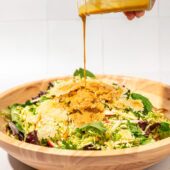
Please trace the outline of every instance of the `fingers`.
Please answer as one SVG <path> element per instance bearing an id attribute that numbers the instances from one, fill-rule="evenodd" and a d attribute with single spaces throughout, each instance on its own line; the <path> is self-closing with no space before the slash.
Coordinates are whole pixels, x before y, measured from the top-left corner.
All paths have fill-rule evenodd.
<path id="1" fill-rule="evenodd" d="M 144 11 L 139 11 L 135 12 L 125 12 L 125 14 L 129 20 L 133 20 L 135 17 L 139 18 L 143 16 L 145 13 Z"/>
<path id="2" fill-rule="evenodd" d="M 129 20 L 133 20 L 135 17 L 135 12 L 125 12 L 125 14 Z"/>
<path id="3" fill-rule="evenodd" d="M 137 11 L 139 12 L 135 12 L 136 17 L 139 18 L 143 16 L 144 16 L 145 12 L 146 11 Z"/>

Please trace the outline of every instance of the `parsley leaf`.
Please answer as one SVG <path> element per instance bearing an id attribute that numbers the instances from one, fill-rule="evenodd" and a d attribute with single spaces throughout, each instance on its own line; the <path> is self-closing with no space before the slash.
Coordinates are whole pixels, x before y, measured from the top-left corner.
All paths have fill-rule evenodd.
<path id="1" fill-rule="evenodd" d="M 83 78 L 84 76 L 84 69 L 82 68 L 80 68 L 76 70 L 73 75 L 75 76 L 73 77 L 80 76 L 80 78 Z M 96 78 L 94 74 L 91 72 L 87 70 L 86 71 L 86 77 Z"/>

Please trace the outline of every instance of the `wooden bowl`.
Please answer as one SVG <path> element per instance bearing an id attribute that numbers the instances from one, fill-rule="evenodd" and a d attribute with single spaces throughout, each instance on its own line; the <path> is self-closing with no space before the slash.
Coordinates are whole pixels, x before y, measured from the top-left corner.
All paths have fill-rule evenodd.
<path id="1" fill-rule="evenodd" d="M 170 155 L 170 138 L 159 141 L 155 143 L 133 148 L 127 149 L 108 151 L 79 151 L 61 150 L 39 146 L 34 145 L 22 142 L 14 139 L 8 136 L 3 132 L 3 128 L 1 128 L 0 137 L 0 146 L 5 150 L 12 156 L 17 159 L 26 164 L 37 169 L 58 170 L 62 169 L 75 170 L 101 170 L 112 169 L 125 170 L 129 169 L 133 170 L 138 169 L 143 169 L 152 165 L 158 162 L 169 155 Z M 168 110 L 166 116 L 170 118 L 170 86 L 160 83 L 148 80 L 130 77 L 122 76 L 97 76 L 101 79 L 107 78 L 114 81 L 125 84 L 128 87 L 137 92 L 139 92 L 150 98 L 154 106 L 160 108 L 164 108 Z M 56 79 L 51 79 L 33 82 L 28 84 L 25 84 L 12 89 L 0 95 L 0 110 L 14 103 L 19 102 L 24 102 L 37 94 L 41 90 L 45 90 L 47 87 L 49 82 L 60 78 L 54 78 Z M 1 127 L 3 126 L 4 122 L 1 117 L 0 122 Z"/>

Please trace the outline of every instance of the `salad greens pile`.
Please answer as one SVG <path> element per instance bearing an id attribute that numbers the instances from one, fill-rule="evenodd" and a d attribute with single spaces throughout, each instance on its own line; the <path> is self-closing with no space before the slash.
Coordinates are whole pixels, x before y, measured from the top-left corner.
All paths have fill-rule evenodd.
<path id="1" fill-rule="evenodd" d="M 28 143 L 61 149 L 86 150 L 107 150 L 129 148 L 155 142 L 162 139 L 170 137 L 170 121 L 164 115 L 161 110 L 155 109 L 150 100 L 141 94 L 133 92 L 124 85 L 120 85 L 115 82 L 109 82 L 102 79 L 98 79 L 94 74 L 89 71 L 85 72 L 87 77 L 86 84 L 88 85 L 84 86 L 84 70 L 81 68 L 74 72 L 73 78 L 65 80 L 57 80 L 50 83 L 47 90 L 39 93 L 39 94 L 23 104 L 14 104 L 8 107 L 7 109 L 0 111 L 0 114 L 6 118 L 7 122 L 6 132 L 9 136 Z"/>

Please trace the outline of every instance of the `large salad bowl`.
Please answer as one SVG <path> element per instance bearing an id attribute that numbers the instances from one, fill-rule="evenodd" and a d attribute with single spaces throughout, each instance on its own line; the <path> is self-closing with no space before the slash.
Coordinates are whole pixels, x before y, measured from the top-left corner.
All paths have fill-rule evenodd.
<path id="1" fill-rule="evenodd" d="M 92 170 L 119 169 L 117 170 L 130 169 L 132 170 L 139 169 L 137 170 L 144 169 L 152 165 L 157 163 L 161 160 L 170 155 L 170 138 L 167 138 L 154 143 L 155 144 L 148 144 L 143 146 L 125 149 L 116 150 L 108 151 L 82 151 L 66 150 L 62 150 L 29 144 L 15 139 L 10 137 L 5 134 L 5 121 L 0 116 L 0 124 L 1 128 L 0 135 L 0 146 L 12 156 L 22 162 L 28 165 L 37 169 L 60 170 L 64 169 L 85 170 Z M 123 83 L 129 87 L 129 88 L 141 93 L 148 97 L 152 101 L 153 105 L 159 108 L 163 108 L 167 110 L 166 115 L 170 119 L 170 86 L 157 82 L 143 79 L 124 76 L 110 76 L 102 75 L 97 77 L 100 79 L 108 79 Z M 0 95 L 0 110 L 14 103 L 22 103 L 30 99 L 41 91 L 45 90 L 50 82 L 57 79 L 64 79 L 68 77 L 62 77 L 60 78 L 56 78 L 32 82 L 16 87 L 5 92 Z"/>

